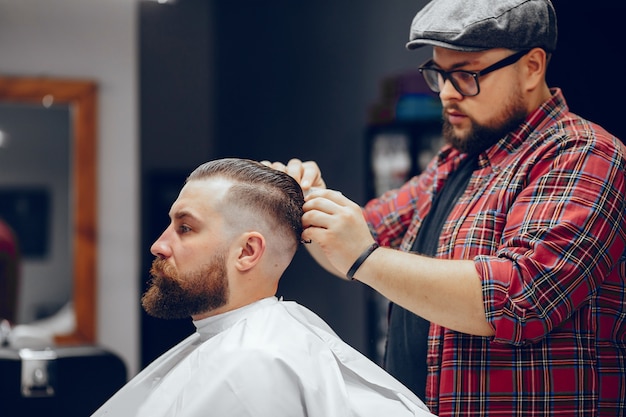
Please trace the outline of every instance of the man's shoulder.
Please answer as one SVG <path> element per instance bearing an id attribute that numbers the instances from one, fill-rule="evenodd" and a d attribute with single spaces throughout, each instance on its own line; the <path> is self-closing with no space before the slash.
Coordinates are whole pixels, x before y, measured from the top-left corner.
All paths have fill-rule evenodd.
<path id="1" fill-rule="evenodd" d="M 560 138 L 565 141 L 577 141 L 580 143 L 589 143 L 591 140 L 593 145 L 606 146 L 612 148 L 624 148 L 623 142 L 608 131 L 602 126 L 575 113 L 567 112 L 557 119 L 553 129 L 548 129 L 547 132 Z"/>
<path id="2" fill-rule="evenodd" d="M 612 161 L 618 165 L 622 165 L 626 154 L 626 147 L 623 142 L 598 124 L 571 112 L 566 112 L 550 124 L 535 132 L 524 146 L 531 151 L 539 154 L 543 157 L 574 159 L 586 158 L 594 155 Z"/>

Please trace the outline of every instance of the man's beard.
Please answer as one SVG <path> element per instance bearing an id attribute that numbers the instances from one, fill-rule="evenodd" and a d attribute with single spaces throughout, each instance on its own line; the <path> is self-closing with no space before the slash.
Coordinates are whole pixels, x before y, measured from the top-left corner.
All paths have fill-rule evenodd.
<path id="1" fill-rule="evenodd" d="M 214 255 L 210 262 L 198 270 L 180 276 L 177 271 L 163 259 L 154 259 L 150 273 L 152 277 L 150 286 L 142 297 L 142 305 L 145 311 L 152 316 L 164 319 L 178 319 L 209 312 L 225 305 L 228 300 L 229 290 L 226 267 L 225 255 L 221 253 Z"/>
<path id="2" fill-rule="evenodd" d="M 494 122 L 488 125 L 482 125 L 478 123 L 470 117 L 471 127 L 469 133 L 464 137 L 460 137 L 455 134 L 453 127 L 445 117 L 444 118 L 442 131 L 445 141 L 461 152 L 474 155 L 486 150 L 508 134 L 517 129 L 527 116 L 526 110 L 521 99 L 521 95 L 516 95 L 517 98 L 507 104 L 501 114 L 500 120 Z M 456 108 L 454 105 L 448 108 Z"/>

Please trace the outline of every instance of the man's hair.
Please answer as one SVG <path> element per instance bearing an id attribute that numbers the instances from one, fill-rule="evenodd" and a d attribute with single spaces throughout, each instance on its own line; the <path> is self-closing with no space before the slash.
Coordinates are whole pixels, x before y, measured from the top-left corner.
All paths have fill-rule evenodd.
<path id="1" fill-rule="evenodd" d="M 265 221 L 272 229 L 276 228 L 288 236 L 292 236 L 294 251 L 301 239 L 304 197 L 300 185 L 289 175 L 252 160 L 233 158 L 226 158 L 207 162 L 201 165 L 190 174 L 186 181 L 222 178 L 233 182 L 223 201 L 225 210 L 245 210 L 259 218 L 259 222 Z"/>

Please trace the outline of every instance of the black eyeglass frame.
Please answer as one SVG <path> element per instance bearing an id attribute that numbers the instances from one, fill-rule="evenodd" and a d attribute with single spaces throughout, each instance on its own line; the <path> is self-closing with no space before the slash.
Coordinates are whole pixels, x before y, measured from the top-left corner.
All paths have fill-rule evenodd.
<path id="1" fill-rule="evenodd" d="M 430 89 L 435 93 L 440 93 L 441 89 L 438 82 L 437 85 L 432 85 L 428 81 L 428 79 L 424 73 L 424 70 L 433 71 L 437 72 L 443 79 L 444 84 L 446 80 L 450 80 L 456 91 L 465 97 L 472 97 L 478 95 L 480 92 L 480 85 L 478 78 L 487 74 L 515 63 L 521 59 L 524 55 L 528 54 L 531 50 L 523 50 L 506 57 L 483 69 L 478 71 L 458 70 L 447 71 L 434 67 L 432 59 L 429 60 L 417 69 L 421 73 Z M 467 94 L 463 92 L 451 75 L 455 73 L 462 73 L 470 75 L 474 79 L 476 87 L 476 94 Z"/>

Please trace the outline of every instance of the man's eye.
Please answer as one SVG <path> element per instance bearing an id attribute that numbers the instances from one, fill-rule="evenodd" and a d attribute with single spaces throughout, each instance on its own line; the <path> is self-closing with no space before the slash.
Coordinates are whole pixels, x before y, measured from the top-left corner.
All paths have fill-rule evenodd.
<path id="1" fill-rule="evenodd" d="M 181 225 L 179 228 L 179 232 L 182 234 L 191 231 L 191 228 L 189 226 L 185 225 Z"/>

